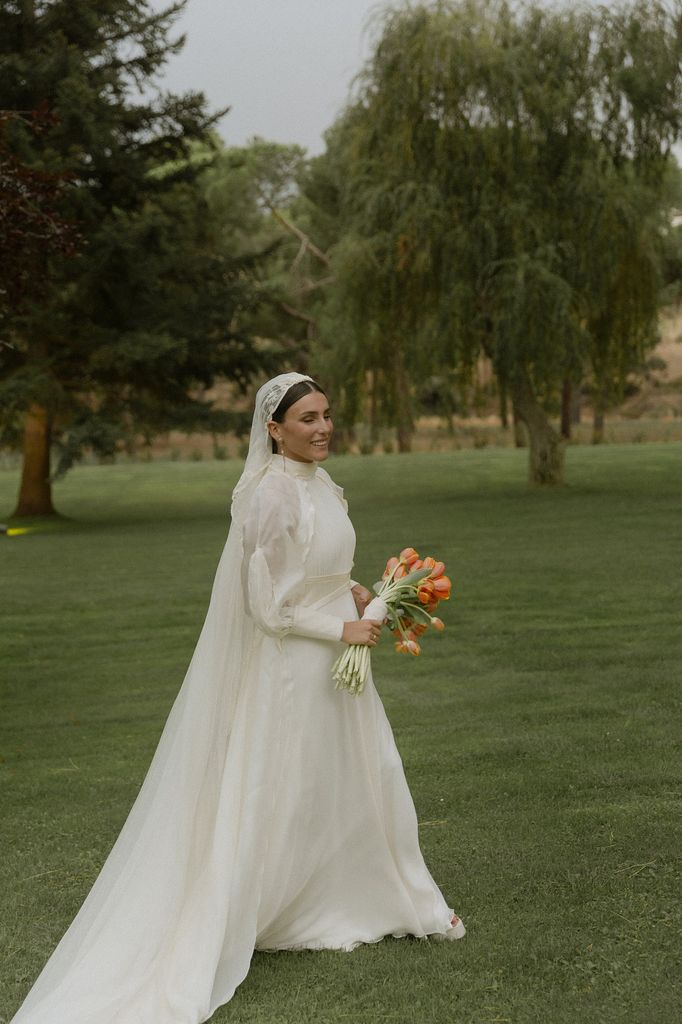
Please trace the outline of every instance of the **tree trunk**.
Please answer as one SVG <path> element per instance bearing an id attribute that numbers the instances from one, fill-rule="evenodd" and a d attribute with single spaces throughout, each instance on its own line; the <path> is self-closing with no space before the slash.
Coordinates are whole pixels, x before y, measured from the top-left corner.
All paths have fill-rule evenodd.
<path id="1" fill-rule="evenodd" d="M 404 423 L 399 421 L 396 433 L 397 437 L 398 451 L 401 453 L 407 453 L 411 452 L 412 430 Z"/>
<path id="2" fill-rule="evenodd" d="M 509 429 L 508 404 L 508 398 L 506 382 L 499 380 L 499 411 L 502 427 L 505 431 Z"/>
<path id="3" fill-rule="evenodd" d="M 592 444 L 601 444 L 604 440 L 604 410 L 596 406 L 594 412 L 592 438 Z"/>
<path id="4" fill-rule="evenodd" d="M 562 385 L 561 408 L 561 424 L 560 429 L 561 437 L 565 439 L 570 439 L 571 435 L 572 419 L 571 413 L 572 407 L 573 385 L 569 377 L 565 377 Z"/>
<path id="5" fill-rule="evenodd" d="M 370 442 L 373 447 L 378 443 L 378 438 L 379 434 L 378 427 L 378 395 L 377 372 L 378 371 L 374 370 L 370 372 L 370 399 L 369 414 Z"/>
<path id="6" fill-rule="evenodd" d="M 564 441 L 551 425 L 544 410 L 538 402 L 533 392 L 530 379 L 524 374 L 517 377 L 513 386 L 513 398 L 515 411 L 528 430 L 529 442 L 529 480 L 532 484 L 555 485 L 563 483 L 564 455 Z"/>
<path id="7" fill-rule="evenodd" d="M 398 452 L 403 453 L 410 452 L 414 426 L 413 421 L 410 388 L 408 376 L 405 370 L 403 351 L 398 347 L 395 356 L 395 377 L 397 404 L 397 420 L 396 424 L 397 432 Z"/>
<path id="8" fill-rule="evenodd" d="M 572 425 L 579 425 L 581 422 L 581 382 L 579 381 L 574 383 L 570 410 L 571 422 Z"/>
<path id="9" fill-rule="evenodd" d="M 26 517 L 56 515 L 52 502 L 50 475 L 50 452 L 51 430 L 49 415 L 46 409 L 37 404 L 32 404 L 26 412 L 24 431 L 22 476 L 17 506 L 13 514 L 14 517 Z"/>
<path id="10" fill-rule="evenodd" d="M 523 448 L 527 446 L 527 432 L 524 424 L 517 413 L 515 406 L 513 406 L 514 443 L 516 448 Z"/>

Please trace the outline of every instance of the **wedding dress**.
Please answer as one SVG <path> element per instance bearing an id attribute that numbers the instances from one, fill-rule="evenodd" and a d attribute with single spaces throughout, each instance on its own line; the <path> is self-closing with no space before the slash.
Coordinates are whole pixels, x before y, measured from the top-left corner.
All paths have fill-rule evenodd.
<path id="1" fill-rule="evenodd" d="M 350 949 L 389 935 L 448 936 L 453 913 L 427 870 L 419 848 L 416 815 L 392 732 L 371 678 L 360 697 L 334 689 L 330 668 L 341 651 L 343 623 L 358 617 L 350 587 L 355 538 L 342 493 L 321 466 L 270 455 L 263 431 L 282 388 L 306 377 L 289 373 L 260 389 L 247 468 L 234 494 L 232 528 L 217 574 L 207 618 L 184 683 L 171 712 L 149 772 L 126 823 L 87 899 L 16 1015 L 12 1024 L 200 1024 L 229 999 L 246 976 L 254 949 Z"/>

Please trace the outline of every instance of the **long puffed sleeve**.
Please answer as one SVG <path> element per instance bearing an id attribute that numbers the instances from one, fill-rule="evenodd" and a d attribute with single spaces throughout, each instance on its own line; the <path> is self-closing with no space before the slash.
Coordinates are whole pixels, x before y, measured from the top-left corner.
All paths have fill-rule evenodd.
<path id="1" fill-rule="evenodd" d="M 300 597 L 305 574 L 304 564 L 306 524 L 302 522 L 302 507 L 297 482 L 278 476 L 266 477 L 256 491 L 243 531 L 242 581 L 246 611 L 266 635 L 280 638 L 290 633 L 317 639 L 340 641 L 345 623 L 341 618 L 301 605 Z"/>

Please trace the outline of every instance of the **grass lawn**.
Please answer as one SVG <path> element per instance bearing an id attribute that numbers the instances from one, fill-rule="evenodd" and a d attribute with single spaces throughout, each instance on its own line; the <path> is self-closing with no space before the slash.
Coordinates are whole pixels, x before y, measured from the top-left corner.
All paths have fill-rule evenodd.
<path id="1" fill-rule="evenodd" d="M 524 452 L 491 449 L 413 456 L 337 457 L 328 467 L 346 490 L 359 539 L 355 575 L 369 585 L 389 554 L 408 544 L 446 560 L 458 595 L 445 609 L 446 634 L 429 637 L 419 660 L 398 656 L 387 641 L 374 655 L 375 677 L 394 728 L 420 819 L 422 847 L 434 878 L 468 925 L 467 939 L 453 944 L 390 940 L 347 953 L 256 954 L 247 981 L 212 1021 L 240 1024 L 374 1024 L 378 1022 L 541 1024 L 674 1024 L 681 1002 L 680 684 L 682 677 L 682 445 L 570 448 L 566 488 L 543 493 L 527 489 Z M 2 711 L 1 763 L 2 801 L 0 1024 L 9 1020 L 90 887 L 133 802 L 197 637 L 226 528 L 229 494 L 240 467 L 235 463 L 158 463 L 77 469 L 56 487 L 56 503 L 68 519 L 57 529 L 0 541 Z M 11 510 L 17 484 L 16 472 L 0 472 L 0 512 Z"/>

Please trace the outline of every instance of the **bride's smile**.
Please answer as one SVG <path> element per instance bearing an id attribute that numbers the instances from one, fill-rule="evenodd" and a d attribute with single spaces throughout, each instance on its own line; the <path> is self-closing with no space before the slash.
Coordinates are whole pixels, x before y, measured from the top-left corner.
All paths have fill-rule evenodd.
<path id="1" fill-rule="evenodd" d="M 322 392 L 310 392 L 291 405 L 287 410 L 281 422 L 272 421 L 268 424 L 270 432 L 276 443 L 278 451 L 286 457 L 295 461 L 313 462 L 325 460 L 329 453 L 329 443 L 333 430 L 333 425 L 327 397 Z"/>

